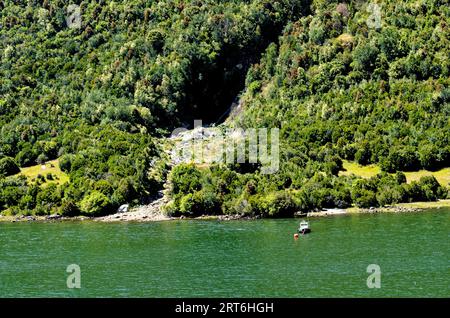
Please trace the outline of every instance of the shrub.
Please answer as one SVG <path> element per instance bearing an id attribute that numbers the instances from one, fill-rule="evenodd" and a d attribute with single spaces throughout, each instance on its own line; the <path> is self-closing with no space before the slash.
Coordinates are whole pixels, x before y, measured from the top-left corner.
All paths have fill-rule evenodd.
<path id="1" fill-rule="evenodd" d="M 422 167 L 429 170 L 435 170 L 437 167 L 437 160 L 439 152 L 438 148 L 434 145 L 426 144 L 419 149 L 419 159 Z"/>
<path id="2" fill-rule="evenodd" d="M 88 215 L 97 216 L 106 214 L 110 211 L 112 207 L 111 202 L 107 196 L 98 191 L 92 191 L 90 194 L 86 195 L 80 203 L 80 210 L 84 213 Z"/>
<path id="3" fill-rule="evenodd" d="M 112 194 L 114 190 L 111 184 L 106 180 L 100 180 L 96 182 L 94 186 L 94 189 L 97 190 L 105 195 L 109 196 Z M 128 188 L 124 191 L 127 192 L 128 192 Z M 128 194 L 125 194 L 125 196 L 128 196 Z M 123 200 L 122 202 L 124 202 Z"/>
<path id="4" fill-rule="evenodd" d="M 62 172 L 70 173 L 72 164 L 72 156 L 68 155 L 63 155 L 59 160 L 59 166 Z"/>
<path id="5" fill-rule="evenodd" d="M 433 201 L 440 198 L 445 198 L 446 194 L 445 188 L 441 186 L 434 176 L 425 176 L 420 178 L 419 182 L 419 186 L 421 187 L 423 194 L 424 198 L 426 198 L 426 200 Z"/>
<path id="6" fill-rule="evenodd" d="M 193 199 L 195 207 L 194 213 L 199 214 L 220 214 L 221 210 L 220 209 L 220 202 L 216 194 L 211 191 L 201 190 L 194 193 Z"/>
<path id="7" fill-rule="evenodd" d="M 252 195 L 256 194 L 257 190 L 256 191 L 257 187 L 256 182 L 253 180 L 251 180 L 247 182 L 245 186 L 245 190 L 247 194 Z"/>
<path id="8" fill-rule="evenodd" d="M 341 209 L 350 207 L 352 202 L 350 190 L 345 188 L 341 189 L 338 189 L 334 191 L 333 190 L 334 205 L 333 207 L 339 208 Z"/>
<path id="9" fill-rule="evenodd" d="M 397 171 L 395 175 L 396 181 L 398 185 L 399 183 L 399 185 L 407 182 L 406 176 L 403 172 L 399 171 Z"/>
<path id="10" fill-rule="evenodd" d="M 326 170 L 328 174 L 333 175 L 338 175 L 339 171 L 340 171 L 338 166 L 337 165 L 334 161 L 330 161 L 330 162 L 325 163 L 325 172 Z"/>
<path id="11" fill-rule="evenodd" d="M 362 165 L 366 165 L 370 163 L 371 155 L 372 155 L 370 149 L 369 145 L 366 141 L 361 147 L 355 154 L 355 159 L 358 163 Z"/>
<path id="12" fill-rule="evenodd" d="M 78 215 L 80 214 L 80 210 L 73 200 L 64 200 L 59 210 L 60 214 L 64 216 L 69 216 L 69 217 Z"/>
<path id="13" fill-rule="evenodd" d="M 162 211 L 165 215 L 172 216 L 176 216 L 178 213 L 177 205 L 176 205 L 174 200 L 171 200 L 166 204 L 161 207 Z"/>
<path id="14" fill-rule="evenodd" d="M 120 180 L 118 185 L 112 196 L 112 200 L 114 204 L 118 205 L 131 202 L 137 195 L 137 193 L 133 185 L 133 182 L 128 178 Z M 103 192 L 107 190 L 107 187 L 104 183 L 102 187 Z"/>
<path id="15" fill-rule="evenodd" d="M 18 164 L 22 167 L 33 165 L 35 162 L 36 156 L 31 147 L 32 146 L 26 146 L 28 147 L 24 147 L 16 156 L 15 159 Z"/>
<path id="16" fill-rule="evenodd" d="M 201 190 L 195 192 L 192 194 L 190 193 L 182 197 L 180 204 L 180 212 L 190 214 L 196 216 L 206 214 L 220 214 L 221 211 L 220 206 L 220 202 L 216 194 L 210 191 Z"/>
<path id="17" fill-rule="evenodd" d="M 169 177 L 172 184 L 172 192 L 175 194 L 181 193 L 182 194 L 192 193 L 201 189 L 201 184 L 200 179 L 202 175 L 200 171 L 192 164 L 180 164 L 173 168 Z"/>
<path id="18" fill-rule="evenodd" d="M 379 205 L 382 206 L 388 205 L 393 203 L 397 203 L 400 201 L 399 200 L 396 194 L 395 195 L 391 188 L 387 187 L 385 187 L 377 192 L 376 197 L 376 199 Z"/>
<path id="19" fill-rule="evenodd" d="M 43 175 L 39 174 L 36 176 L 36 180 L 38 184 L 46 183 L 45 182 L 45 177 Z"/>
<path id="20" fill-rule="evenodd" d="M 30 195 L 25 195 L 24 197 L 23 195 L 18 204 L 19 208 L 23 210 L 30 210 L 34 208 L 35 206 L 35 202 L 34 198 Z"/>
<path id="21" fill-rule="evenodd" d="M 394 172 L 399 170 L 404 171 L 414 171 L 420 169 L 420 163 L 416 153 L 413 147 L 406 147 L 402 148 L 395 148 L 391 149 L 388 158 L 387 157 L 388 164 L 383 167 L 385 171 Z"/>
<path id="22" fill-rule="evenodd" d="M 249 197 L 245 195 L 242 195 L 237 198 L 231 201 L 225 201 L 222 206 L 225 213 L 230 214 L 240 214 L 253 215 L 260 212 L 257 209 L 257 204 L 260 196 L 251 196 Z"/>
<path id="23" fill-rule="evenodd" d="M 425 201 L 425 198 L 423 194 L 422 190 L 420 186 L 417 182 L 414 181 L 409 184 L 403 184 L 402 186 L 407 194 L 408 200 L 410 202 L 421 201 Z"/>
<path id="24" fill-rule="evenodd" d="M 8 176 L 16 174 L 20 172 L 20 169 L 12 158 L 8 157 L 3 157 L 5 158 L 0 159 L 0 176 Z"/>
<path id="25" fill-rule="evenodd" d="M 181 198 L 179 207 L 180 212 L 183 213 L 193 214 L 193 212 L 192 212 L 194 204 L 193 199 L 193 195 L 194 194 L 190 193 Z"/>
<path id="26" fill-rule="evenodd" d="M 355 70 L 371 72 L 375 67 L 375 62 L 377 58 L 378 52 L 378 48 L 373 45 L 369 43 L 361 44 L 353 51 L 353 61 L 352 65 Z"/>
<path id="27" fill-rule="evenodd" d="M 49 208 L 59 204 L 61 200 L 61 195 L 56 184 L 52 183 L 42 189 L 37 195 L 36 197 L 36 201 L 37 205 L 38 205 Z"/>
<path id="28" fill-rule="evenodd" d="M 298 206 L 290 193 L 286 191 L 278 191 L 280 192 L 270 193 L 262 197 L 259 205 L 259 209 L 262 214 L 267 216 L 274 217 L 286 217 L 293 216 L 294 212 L 298 210 Z"/>
<path id="29" fill-rule="evenodd" d="M 37 157 L 36 162 L 39 164 L 45 164 L 46 161 L 48 161 L 48 159 L 47 155 L 46 155 L 43 153 L 42 153 Z"/>
<path id="30" fill-rule="evenodd" d="M 362 189 L 359 193 L 357 197 L 355 197 L 354 202 L 357 207 L 364 208 L 374 207 L 378 206 L 378 204 L 375 193 L 372 191 Z"/>

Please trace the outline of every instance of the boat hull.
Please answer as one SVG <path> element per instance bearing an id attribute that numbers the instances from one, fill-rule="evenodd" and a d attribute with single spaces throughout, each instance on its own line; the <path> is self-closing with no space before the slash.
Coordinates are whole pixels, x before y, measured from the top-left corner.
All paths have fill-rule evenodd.
<path id="1" fill-rule="evenodd" d="M 306 234 L 311 232 L 311 229 L 307 228 L 303 229 L 298 229 L 298 233 L 302 234 Z"/>

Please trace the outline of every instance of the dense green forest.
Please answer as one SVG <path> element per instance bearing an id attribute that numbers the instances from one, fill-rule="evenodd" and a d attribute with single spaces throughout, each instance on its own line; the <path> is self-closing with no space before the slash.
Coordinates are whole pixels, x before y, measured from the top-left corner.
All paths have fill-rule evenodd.
<path id="1" fill-rule="evenodd" d="M 168 178 L 170 201 L 165 210 L 173 215 L 189 215 L 231 213 L 261 214 L 267 216 L 288 216 L 296 212 L 330 207 L 377 206 L 399 202 L 435 200 L 449 195 L 448 185 L 440 184 L 432 177 L 425 177 L 418 182 L 407 183 L 402 171 L 435 170 L 450 166 L 450 9 L 446 0 L 378 1 L 381 25 L 367 23 L 373 13 L 365 1 L 250 0 L 73 1 L 81 11 L 81 28 L 70 28 L 67 21 L 67 1 L 38 1 L 0 1 L 0 210 L 12 214 L 100 215 L 114 212 L 119 205 L 145 203 L 155 197 Z M 214 165 L 202 168 L 188 163 L 169 168 L 161 141 L 177 126 L 191 127 L 195 118 L 207 124 L 220 122 L 233 102 L 239 101 L 239 106 L 223 125 L 245 128 L 281 128 L 281 171 L 272 175 L 262 175 L 257 165 Z M 61 169 L 69 175 L 70 183 L 42 186 L 19 175 L 19 168 L 39 164 L 58 158 Z M 384 173 L 370 179 L 338 175 L 344 159 L 364 164 L 379 164 Z"/>

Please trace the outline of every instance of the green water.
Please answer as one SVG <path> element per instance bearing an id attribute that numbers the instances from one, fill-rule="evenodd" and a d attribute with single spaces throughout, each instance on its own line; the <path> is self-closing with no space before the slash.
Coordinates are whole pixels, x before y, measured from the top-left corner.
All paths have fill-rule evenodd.
<path id="1" fill-rule="evenodd" d="M 257 297 L 439 297 L 450 297 L 449 247 L 450 209 L 418 213 L 340 216 L 311 219 L 312 233 L 294 240 L 293 235 L 300 220 L 294 219 L 243 221 L 171 221 L 167 222 L 106 224 L 93 222 L 19 223 L 0 223 L 0 296 L 5 297 Z M 68 289 L 66 267 L 74 263 L 81 267 L 81 289 Z M 381 269 L 381 288 L 369 289 L 366 284 L 368 274 L 366 270 L 369 264 L 378 264 Z"/>

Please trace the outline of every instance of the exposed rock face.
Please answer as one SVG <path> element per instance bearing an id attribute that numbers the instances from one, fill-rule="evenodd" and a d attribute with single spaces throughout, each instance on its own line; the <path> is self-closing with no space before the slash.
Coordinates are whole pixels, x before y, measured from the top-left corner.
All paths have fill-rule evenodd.
<path id="1" fill-rule="evenodd" d="M 208 164 L 220 162 L 223 162 L 226 150 L 229 145 L 240 145 L 245 144 L 246 136 L 245 131 L 228 129 L 224 126 L 203 127 L 199 126 L 191 130 L 187 130 L 176 134 L 171 137 L 170 140 L 173 144 L 172 148 L 169 152 L 171 166 L 183 163 L 195 162 L 199 164 Z"/>
<path id="2" fill-rule="evenodd" d="M 124 204 L 120 206 L 117 211 L 119 213 L 128 212 L 129 206 L 129 204 Z"/>
<path id="3" fill-rule="evenodd" d="M 146 205 L 131 209 L 130 211 L 125 212 L 121 212 L 114 214 L 102 217 L 97 218 L 94 220 L 105 222 L 128 221 L 157 221 L 168 220 L 172 219 L 172 218 L 164 214 L 161 209 L 163 205 L 167 204 L 167 197 L 161 197 Z"/>

